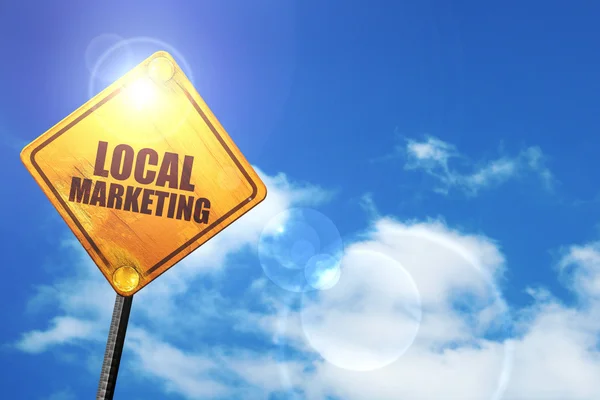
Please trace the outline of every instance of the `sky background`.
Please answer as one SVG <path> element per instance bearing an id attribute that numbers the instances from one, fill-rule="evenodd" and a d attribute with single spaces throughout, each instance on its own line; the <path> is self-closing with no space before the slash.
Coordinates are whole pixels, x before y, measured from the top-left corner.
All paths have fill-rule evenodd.
<path id="1" fill-rule="evenodd" d="M 63 400 L 91 398 L 95 394 L 114 298 L 113 291 L 18 159 L 22 148 L 156 50 L 171 52 L 239 148 L 260 173 L 270 191 L 266 201 L 135 296 L 115 399 L 406 399 L 591 400 L 600 398 L 600 269 L 598 159 L 600 119 L 599 3 L 554 1 L 351 1 L 226 0 L 222 1 L 131 1 L 127 2 L 7 1 L 0 3 L 0 177 L 3 183 L 0 231 L 4 273 L 0 285 L 1 388 L 6 399 Z M 278 261 L 298 262 L 290 250 L 299 243 L 312 243 L 316 254 L 327 253 L 324 244 L 343 240 L 344 247 L 331 252 L 337 266 L 323 289 L 300 293 L 289 290 L 304 273 L 305 265 L 286 271 Z M 284 235 L 273 235 L 268 226 L 283 223 Z"/>

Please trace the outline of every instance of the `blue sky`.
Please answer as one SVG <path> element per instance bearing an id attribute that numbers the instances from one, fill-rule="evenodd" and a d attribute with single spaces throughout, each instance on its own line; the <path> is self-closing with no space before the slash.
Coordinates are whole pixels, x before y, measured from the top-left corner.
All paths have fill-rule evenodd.
<path id="1" fill-rule="evenodd" d="M 1 382 L 6 398 L 60 400 L 88 398 L 95 394 L 114 294 L 19 160 L 20 149 L 156 50 L 171 51 L 247 159 L 259 170 L 269 190 L 268 200 L 135 296 L 116 399 L 499 399 L 590 400 L 599 398 L 600 270 L 598 167 L 599 30 L 597 21 L 600 5 L 584 2 L 376 1 L 229 1 L 7 2 L 0 5 L 0 140 L 0 173 L 4 182 L 1 232 L 3 246 Z M 298 243 L 316 237 L 321 245 L 343 240 L 345 250 L 330 252 L 339 268 L 323 290 L 300 293 L 288 290 L 300 279 L 277 264 Z M 267 227 L 282 220 L 286 233 L 276 236 Z"/>

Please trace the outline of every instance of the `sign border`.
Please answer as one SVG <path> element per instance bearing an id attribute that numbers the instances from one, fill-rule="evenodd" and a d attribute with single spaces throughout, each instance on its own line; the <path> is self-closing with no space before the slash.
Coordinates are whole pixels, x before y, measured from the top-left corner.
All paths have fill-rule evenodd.
<path id="1" fill-rule="evenodd" d="M 251 186 L 252 192 L 248 197 L 190 239 L 169 254 L 143 273 L 144 278 L 145 277 L 155 272 L 170 260 L 178 255 L 191 245 L 242 208 L 256 197 L 258 193 L 258 187 L 244 167 L 192 95 L 180 82 L 176 81 L 177 85 L 181 88 L 188 99 L 235 164 Z M 100 250 L 98 246 L 93 240 L 53 185 L 38 164 L 35 159 L 36 154 L 53 141 L 68 131 L 78 123 L 117 95 L 124 89 L 120 86 L 103 98 L 57 132 L 32 149 L 30 155 L 30 161 L 33 166 L 69 216 L 81 232 L 91 247 L 100 258 L 107 269 L 110 265 L 107 258 Z"/>

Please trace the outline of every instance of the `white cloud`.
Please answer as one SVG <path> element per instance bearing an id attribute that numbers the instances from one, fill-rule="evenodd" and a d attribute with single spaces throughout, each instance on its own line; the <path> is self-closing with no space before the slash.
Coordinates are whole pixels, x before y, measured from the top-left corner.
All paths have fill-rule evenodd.
<path id="1" fill-rule="evenodd" d="M 228 348 L 226 352 L 219 346 L 207 351 L 182 350 L 162 340 L 142 329 L 132 328 L 128 334 L 127 345 L 129 350 L 133 352 L 134 359 L 130 361 L 133 369 L 154 385 L 162 384 L 166 393 L 174 393 L 189 399 L 197 399 L 246 398 L 250 399 L 265 398 L 265 394 L 286 390 L 286 386 L 281 379 L 283 369 L 293 377 L 294 386 L 300 384 L 304 365 L 298 362 L 277 361 L 272 355 L 248 351 L 238 347 Z"/>
<path id="2" fill-rule="evenodd" d="M 197 355 L 185 352 L 169 344 L 159 340 L 142 329 L 131 329 L 128 333 L 127 344 L 135 357 L 134 365 L 136 370 L 155 383 L 157 378 L 161 380 L 167 392 L 174 392 L 191 399 L 200 398 L 217 398 L 230 391 L 227 386 L 212 379 L 210 374 L 218 371 L 218 364 L 208 355 Z"/>
<path id="3" fill-rule="evenodd" d="M 17 343 L 17 347 L 25 352 L 34 353 L 39 353 L 44 351 L 51 346 L 71 343 L 79 339 L 87 339 L 96 336 L 96 325 L 92 322 L 66 316 L 56 317 L 51 321 L 51 327 L 46 330 L 35 330 L 25 333 Z"/>
<path id="4" fill-rule="evenodd" d="M 498 289 L 507 269 L 506 261 L 496 242 L 484 236 L 453 230 L 441 221 L 404 221 L 378 217 L 367 231 L 346 246 L 339 284 L 328 290 L 300 295 L 282 291 L 262 276 L 234 294 L 221 291 L 219 283 L 232 272 L 227 265 L 231 255 L 256 245 L 264 226 L 272 216 L 301 201 L 328 197 L 305 194 L 318 189 L 306 187 L 300 189 L 282 177 L 264 177 L 270 190 L 268 201 L 213 240 L 217 245 L 200 248 L 193 256 L 151 285 L 134 300 L 134 315 L 127 341 L 131 365 L 139 375 L 166 392 L 189 398 L 228 398 L 267 399 L 270 393 L 294 391 L 307 400 L 323 400 L 331 396 L 348 400 L 376 399 L 545 400 L 596 400 L 600 394 L 600 356 L 597 345 L 600 334 L 600 302 L 595 282 L 600 272 L 600 244 L 569 247 L 557 266 L 564 279 L 580 298 L 576 304 L 564 305 L 545 288 L 530 289 L 534 302 L 529 308 L 510 310 Z M 49 330 L 26 332 L 19 343 L 22 350 L 34 352 L 88 338 L 101 352 L 106 338 L 96 338 L 88 323 L 108 326 L 113 295 L 94 266 L 90 264 L 76 278 L 53 285 L 56 290 L 42 290 L 37 302 L 50 298 L 59 305 L 60 313 Z M 226 340 L 208 345 L 204 337 L 216 325 L 228 335 Z M 73 288 L 77 282 L 100 299 L 84 298 Z M 443 154 L 421 149 L 420 156 L 443 160 Z M 214 284 L 209 290 L 201 283 L 208 279 Z M 232 343 L 230 334 L 239 339 Z"/>
<path id="5" fill-rule="evenodd" d="M 48 397 L 45 398 L 45 400 L 75 400 L 78 398 L 77 397 L 73 391 L 69 388 L 54 393 Z"/>
<path id="6" fill-rule="evenodd" d="M 368 193 L 363 195 L 360 199 L 359 204 L 363 210 L 367 213 L 369 219 L 374 220 L 380 218 L 380 214 L 375 203 L 372 193 Z"/>
<path id="7" fill-rule="evenodd" d="M 303 335 L 328 362 L 318 361 L 313 365 L 315 370 L 303 386 L 308 399 L 323 399 L 328 395 L 350 400 L 376 398 L 381 400 L 402 398 L 419 399 L 445 398 L 468 399 L 489 399 L 496 392 L 502 372 L 510 365 L 511 345 L 487 339 L 486 335 L 506 318 L 506 306 L 496 289 L 492 277 L 501 277 L 504 269 L 504 259 L 492 241 L 482 236 L 468 235 L 449 229 L 439 222 L 405 223 L 386 218 L 376 221 L 368 236 L 348 247 L 342 265 L 340 284 L 304 301 L 304 308 L 288 315 L 289 324 L 285 333 L 296 344 Z M 419 325 L 419 298 L 413 294 L 411 280 L 418 291 L 422 308 L 422 318 Z M 469 303 L 459 308 L 456 303 L 466 299 Z"/>
<path id="8" fill-rule="evenodd" d="M 455 146 L 436 138 L 430 136 L 422 140 L 407 139 L 405 148 L 399 150 L 406 156 L 405 168 L 409 170 L 422 170 L 437 180 L 436 191 L 447 194 L 452 189 L 460 190 L 469 195 L 477 195 L 480 190 L 500 185 L 509 180 L 527 173 L 538 175 L 544 185 L 548 190 L 552 187 L 554 180 L 552 173 L 545 165 L 545 157 L 539 147 L 529 147 L 522 151 L 518 155 L 511 157 L 506 156 L 491 160 L 474 163 L 468 160 L 458 152 Z M 451 167 L 452 160 L 462 161 L 463 166 L 462 170 Z"/>
<path id="9" fill-rule="evenodd" d="M 439 165 L 447 167 L 449 159 L 458 155 L 458 154 L 454 146 L 436 138 L 429 136 L 425 142 L 420 142 L 413 140 L 407 140 L 406 149 L 410 155 L 414 158 L 414 161 L 419 161 L 421 165 L 433 168 Z"/>
<path id="10" fill-rule="evenodd" d="M 597 399 L 600 394 L 598 340 L 600 336 L 600 301 L 595 299 L 595 286 L 582 286 L 576 282 L 591 281 L 600 271 L 600 253 L 598 243 L 571 247 L 559 264 L 564 273 L 569 273 L 583 302 L 567 307 L 546 290 L 529 290 L 536 300 L 532 306 L 515 312 L 514 326 L 507 323 L 507 309 L 494 284 L 504 270 L 504 260 L 494 243 L 485 237 L 469 235 L 451 230 L 438 222 L 406 223 L 385 219 L 377 221 L 369 237 L 350 246 L 346 257 L 355 258 L 353 249 L 370 250 L 392 256 L 411 274 L 421 292 L 423 304 L 423 319 L 417 337 L 406 353 L 395 362 L 377 370 L 358 372 L 341 368 L 325 361 L 311 362 L 314 371 L 302 374 L 304 380 L 294 388 L 304 390 L 306 399 L 323 399 L 330 395 L 345 399 L 427 399 L 584 400 Z M 337 351 L 336 364 L 347 362 L 349 367 L 381 355 L 380 349 L 386 347 L 389 355 L 403 343 L 402 333 L 406 332 L 400 321 L 411 317 L 397 308 L 389 307 L 380 298 L 404 301 L 405 291 L 385 291 L 393 275 L 383 275 L 373 285 L 377 269 L 377 258 L 361 260 L 363 272 L 356 266 L 342 269 L 342 281 L 350 280 L 352 284 L 343 284 L 321 293 L 316 302 L 308 302 L 308 307 L 320 307 L 319 322 L 308 327 L 302 320 L 302 310 L 289 313 L 284 335 L 302 351 L 311 351 L 301 344 L 302 339 L 317 334 L 322 341 L 315 346 L 327 358 Z M 498 325 L 515 328 L 515 336 L 505 334 L 494 340 L 485 333 L 496 332 Z M 454 307 L 455 301 L 467 295 L 468 309 Z M 271 316 L 262 321 L 262 327 L 275 329 L 275 318 Z M 379 308 L 375 310 L 369 304 L 377 304 Z M 354 260 L 344 260 L 346 266 Z"/>
<path id="11" fill-rule="evenodd" d="M 526 312 L 531 319 L 527 319 L 523 322 L 526 326 L 523 336 L 515 342 L 515 356 L 511 378 L 506 395 L 507 400 L 533 399 L 556 400 L 564 399 L 575 400 L 588 400 L 597 399 L 600 394 L 600 383 L 597 378 L 600 373 L 600 359 L 597 347 L 597 342 L 600 331 L 597 310 L 591 314 L 582 308 L 570 308 L 560 304 L 557 300 L 553 299 L 545 304 L 537 305 Z"/>
<path id="12" fill-rule="evenodd" d="M 584 299 L 600 300 L 600 242 L 596 242 L 583 246 L 574 246 L 570 247 L 559 265 L 560 270 L 568 282 L 578 295 Z"/>
<path id="13" fill-rule="evenodd" d="M 255 396 L 265 397 L 265 394 L 276 392 L 285 391 L 288 387 L 282 378 L 285 370 L 290 381 L 288 382 L 289 386 L 296 386 L 301 385 L 305 366 L 302 362 L 279 360 L 270 355 L 264 355 L 254 352 L 244 351 L 237 348 L 235 356 L 222 356 L 223 363 L 246 382 L 246 384 L 254 388 Z"/>

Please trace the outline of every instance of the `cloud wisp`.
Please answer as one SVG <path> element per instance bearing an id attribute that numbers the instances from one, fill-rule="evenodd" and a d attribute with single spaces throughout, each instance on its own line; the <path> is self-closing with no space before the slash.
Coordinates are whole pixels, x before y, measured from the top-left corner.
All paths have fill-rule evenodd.
<path id="1" fill-rule="evenodd" d="M 421 171 L 435 179 L 435 192 L 446 194 L 453 190 L 458 190 L 469 196 L 475 196 L 483 190 L 496 187 L 510 180 L 529 174 L 537 175 L 545 188 L 551 190 L 556 181 L 546 165 L 546 158 L 540 148 L 535 146 L 526 148 L 516 155 L 512 156 L 503 156 L 490 160 L 472 161 L 459 152 L 455 146 L 438 138 L 428 136 L 421 140 L 411 139 L 405 139 L 405 144 L 397 148 L 397 154 L 402 156 L 405 161 L 405 169 L 411 171 Z"/>

